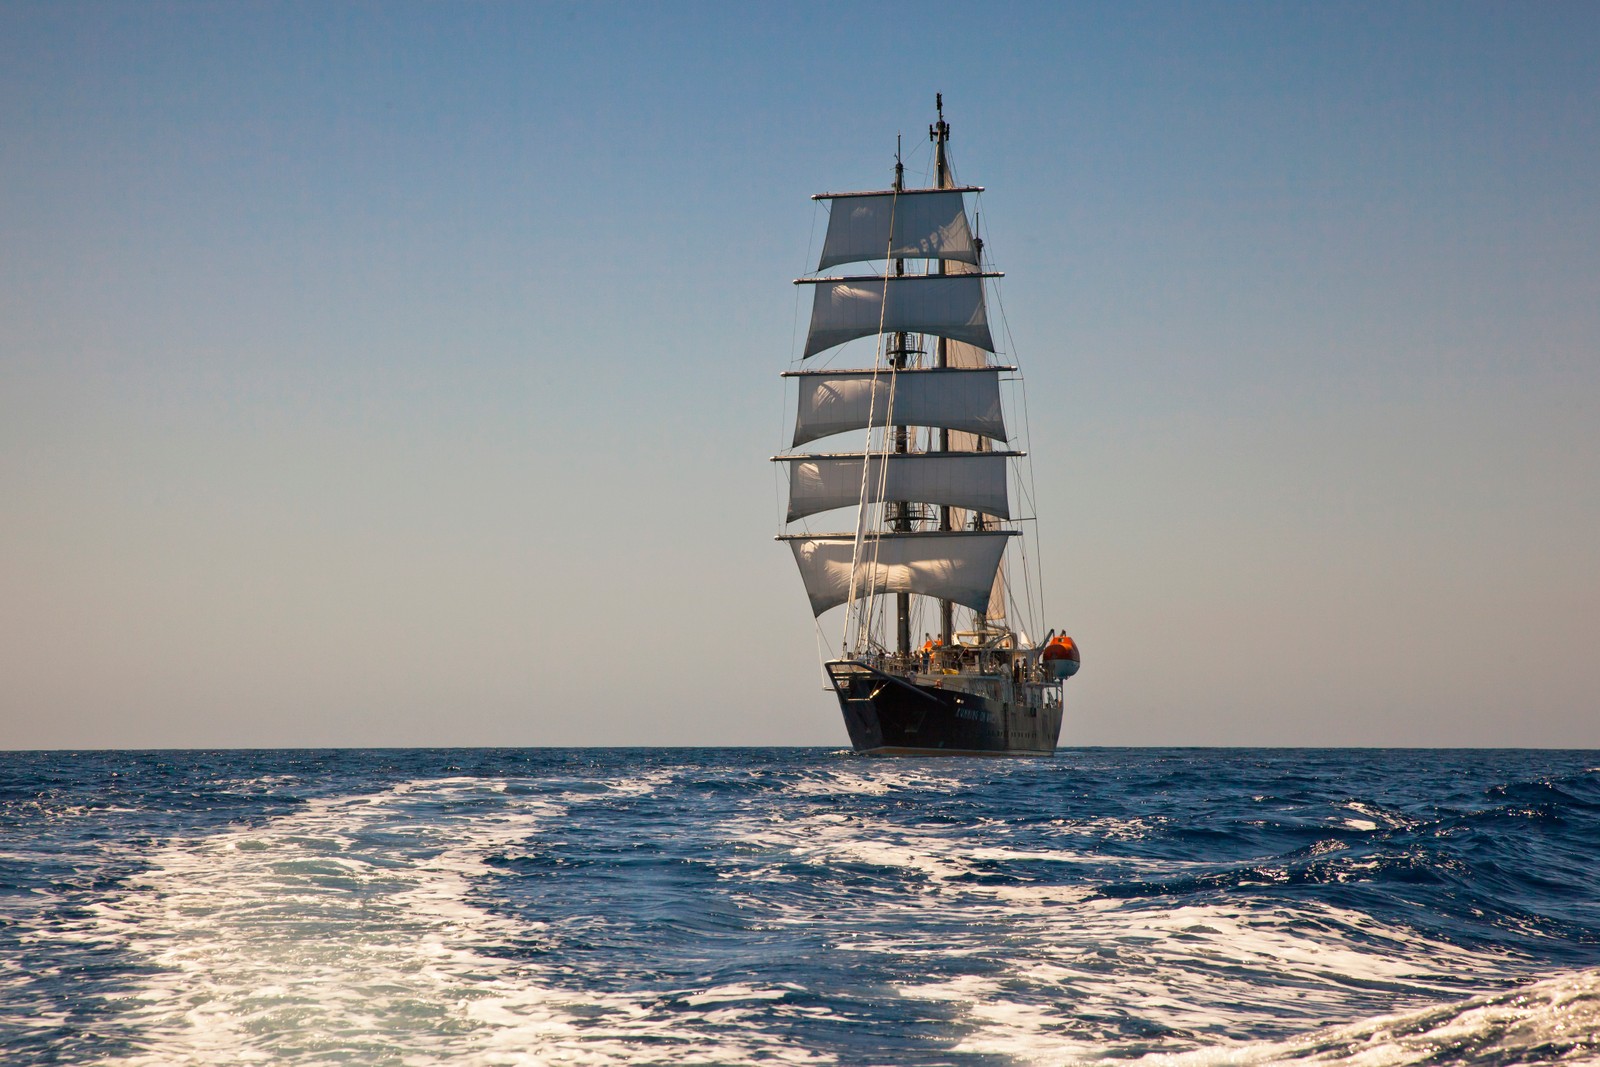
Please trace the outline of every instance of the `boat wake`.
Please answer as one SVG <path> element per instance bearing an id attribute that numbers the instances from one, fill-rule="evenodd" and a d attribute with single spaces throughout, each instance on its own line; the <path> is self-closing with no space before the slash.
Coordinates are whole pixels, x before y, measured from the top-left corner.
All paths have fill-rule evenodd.
<path id="1" fill-rule="evenodd" d="M 758 1059 L 792 1064 L 815 1060 L 802 1050 L 764 1047 L 759 1034 L 734 1034 L 741 1004 L 759 1004 L 784 992 L 735 986 L 684 991 L 662 1011 L 661 999 L 583 989 L 559 982 L 561 938 L 543 921 L 508 916 L 496 908 L 497 860 L 505 851 L 557 826 L 575 803 L 646 797 L 665 775 L 553 795 L 521 793 L 510 783 L 465 778 L 410 782 L 375 795 L 313 801 L 303 811 L 248 828 L 171 844 L 154 855 L 152 867 L 117 898 L 96 906 L 79 936 L 148 961 L 141 984 L 127 993 L 116 1021 L 130 1048 L 106 1061 L 130 1067 L 228 1062 L 492 1065 L 639 1062 L 641 1048 L 671 1048 L 674 1062 L 703 1063 Z"/>
<path id="2" fill-rule="evenodd" d="M 1589 970 L 1542 981 L 1496 995 L 1320 1030 L 1288 1041 L 1245 1044 L 1183 1053 L 1147 1055 L 1136 1062 L 1157 1067 L 1208 1067 L 1213 1064 L 1260 1065 L 1301 1063 L 1358 1065 L 1365 1067 L 1422 1067 L 1426 1065 L 1491 1065 L 1600 1062 L 1600 970 Z"/>
<path id="3" fill-rule="evenodd" d="M 1592 771 L 1462 790 L 1459 767 L 1415 788 L 1428 799 L 1319 789 L 1320 757 L 1282 756 L 1264 769 L 1236 764 L 1220 789 L 1213 756 L 1099 756 L 1068 762 L 880 761 L 816 754 L 622 755 L 483 758 L 484 777 L 415 772 L 452 766 L 447 758 L 399 757 L 388 783 L 358 773 L 308 799 L 303 774 L 280 787 L 199 774 L 146 792 L 143 807 L 85 805 L 68 790 L 48 812 L 30 790 L 16 811 L 72 848 L 19 842 L 9 855 L 17 870 L 57 864 L 0 900 L 0 1046 L 9 1062 L 91 1063 L 135 1067 L 224 1063 L 450 1065 L 587 1064 L 1341 1064 L 1350 1065 L 1600 1063 L 1600 965 L 1587 872 L 1600 780 Z M 203 808 L 211 830 L 182 829 Z"/>

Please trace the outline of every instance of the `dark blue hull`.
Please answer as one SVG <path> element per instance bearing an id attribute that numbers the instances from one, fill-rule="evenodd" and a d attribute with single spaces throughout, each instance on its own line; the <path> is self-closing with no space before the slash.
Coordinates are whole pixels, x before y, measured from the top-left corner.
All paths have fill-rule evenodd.
<path id="1" fill-rule="evenodd" d="M 854 750 L 869 755 L 1051 755 L 1055 750 L 1060 731 L 1062 710 L 1057 688 L 1035 685 L 1018 685 L 1005 675 L 904 676 L 879 671 L 855 662 L 846 661 L 827 664 Z"/>

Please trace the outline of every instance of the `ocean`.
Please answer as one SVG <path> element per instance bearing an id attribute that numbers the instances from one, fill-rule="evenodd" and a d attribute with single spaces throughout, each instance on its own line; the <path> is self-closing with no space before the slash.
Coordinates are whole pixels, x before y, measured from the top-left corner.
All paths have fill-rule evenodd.
<path id="1" fill-rule="evenodd" d="M 1052 759 L 873 760 L 829 749 L 532 749 L 0 753 L 0 1063 L 17 1064 L 215 1065 L 824 1064 L 1459 1064 L 1600 1063 L 1600 753 L 1571 751 L 1066 749 Z"/>

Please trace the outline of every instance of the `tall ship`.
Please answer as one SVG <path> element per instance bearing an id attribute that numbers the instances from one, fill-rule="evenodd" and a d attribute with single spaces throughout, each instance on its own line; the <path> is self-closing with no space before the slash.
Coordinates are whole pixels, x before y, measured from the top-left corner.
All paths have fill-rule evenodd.
<path id="1" fill-rule="evenodd" d="M 822 663 L 856 751 L 871 755 L 1050 755 L 1056 750 L 1062 724 L 1064 681 L 1079 669 L 1079 652 L 1071 638 L 1036 628 L 1043 609 L 1033 517 L 1013 501 L 1031 501 L 1031 476 L 1025 476 L 1025 451 L 1012 450 L 1002 389 L 1020 390 L 1019 367 L 996 356 L 985 291 L 1003 276 L 990 268 L 966 207 L 983 187 L 956 183 L 949 159 L 941 93 L 931 126 L 932 185 L 908 189 L 898 148 L 891 189 L 817 194 L 830 210 L 817 270 L 795 282 L 814 291 L 809 329 L 796 366 L 785 373 L 797 395 L 793 437 L 787 451 L 773 458 L 787 472 L 788 504 L 780 539 L 792 549 L 825 647 L 833 646 L 820 621 L 831 609 L 845 608 L 837 655 Z M 850 444 L 847 451 L 799 451 L 830 437 Z M 810 532 L 824 514 L 833 532 Z"/>

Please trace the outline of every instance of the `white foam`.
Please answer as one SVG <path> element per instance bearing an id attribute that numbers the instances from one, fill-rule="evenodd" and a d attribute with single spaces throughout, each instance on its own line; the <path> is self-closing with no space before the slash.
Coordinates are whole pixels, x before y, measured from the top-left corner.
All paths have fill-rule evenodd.
<path id="1" fill-rule="evenodd" d="M 1172 878 L 1191 873 L 1196 863 L 1121 859 L 1069 849 L 1008 848 L 1003 827 L 964 829 L 959 835 L 833 811 L 815 811 L 797 818 L 753 820 L 725 827 L 739 844 L 771 858 L 747 876 L 768 879 L 789 862 L 815 867 L 825 892 L 828 869 L 859 863 L 901 872 L 901 879 L 850 890 L 872 902 L 852 915 L 829 913 L 827 926 L 837 931 L 836 951 L 885 954 L 915 973 L 922 957 L 930 978 L 896 986 L 905 999 L 943 1002 L 956 1015 L 954 1052 L 1027 1058 L 1044 1054 L 1048 1063 L 1096 1057 L 1140 1034 L 1157 1034 L 1170 1049 L 1241 1040 L 1265 1024 L 1285 1032 L 1321 1026 L 1330 1018 L 1359 1018 L 1378 1006 L 1439 1003 L 1473 989 L 1511 982 L 1517 973 L 1503 956 L 1418 937 L 1412 930 L 1385 926 L 1367 914 L 1303 899 L 1276 904 L 1269 897 L 1220 904 L 1095 897 L 1090 888 L 1121 867 L 1131 878 Z M 1029 881 L 1027 867 L 1007 873 L 1007 863 L 1095 866 L 1093 882 Z M 779 923 L 815 925 L 821 905 L 774 909 Z M 931 917 L 939 922 L 937 935 L 908 936 L 908 931 L 926 931 Z"/>
<path id="2" fill-rule="evenodd" d="M 731 984 L 712 988 L 700 993 L 694 993 L 683 997 L 684 1002 L 694 1005 L 710 1003 L 740 1002 L 754 1000 L 769 1000 L 780 999 L 788 994 L 785 989 L 762 989 L 742 984 Z"/>
<path id="3" fill-rule="evenodd" d="M 1360 1067 L 1417 1067 L 1444 1062 L 1498 1064 L 1526 1062 L 1574 1064 L 1600 1064 L 1600 970 L 1588 970 L 1521 986 L 1508 992 L 1317 1030 L 1285 1041 L 1242 1043 L 1169 1054 L 1151 1054 L 1133 1062 L 1152 1067 L 1205 1067 L 1265 1065 L 1293 1062 Z M 1082 1058 L 1035 1057 L 1034 1063 L 1080 1063 Z M 1093 1062 L 1127 1064 L 1130 1060 L 1096 1058 Z"/>
<path id="4" fill-rule="evenodd" d="M 557 968 L 520 961 L 503 946 L 533 944 L 546 935 L 543 924 L 499 915 L 480 894 L 496 873 L 487 858 L 559 823 L 574 800 L 593 799 L 593 790 L 554 798 L 515 796 L 502 783 L 460 778 L 406 783 L 374 796 L 320 800 L 264 825 L 168 844 L 127 893 L 95 908 L 81 938 L 117 947 L 156 966 L 125 1002 L 117 1025 L 137 1028 L 136 1051 L 112 1062 L 127 1067 L 263 1062 L 297 1064 L 393 1062 L 415 1067 L 651 1062 L 665 1057 L 686 1064 L 763 1059 L 779 1063 L 832 1062 L 748 1026 L 748 1016 L 785 995 L 783 990 L 733 985 L 687 991 L 670 1007 L 653 997 L 563 988 Z M 665 773 L 611 786 L 615 795 L 642 796 L 666 779 Z"/>
<path id="5" fill-rule="evenodd" d="M 1107 879 L 1177 879 L 1209 864 L 1111 856 L 1075 847 L 1086 837 L 1145 837 L 1154 827 L 1133 818 L 1058 822 L 1059 849 L 993 820 L 953 830 L 875 817 L 828 798 L 958 786 L 913 764 L 884 773 L 874 766 L 807 774 L 798 807 L 750 801 L 717 827 L 736 863 L 720 864 L 721 892 L 768 927 L 803 926 L 837 953 L 882 954 L 902 980 L 890 988 L 903 1000 L 883 1015 L 945 1026 L 948 1056 L 993 1056 L 1034 1063 L 1122 1063 L 1142 1049 L 1147 1064 L 1186 1067 L 1299 1061 L 1381 1067 L 1424 1062 L 1423 1048 L 1490 1035 L 1502 1051 L 1600 1028 L 1593 973 L 1450 1006 L 1460 995 L 1517 981 L 1516 960 L 1421 938 L 1362 913 L 1305 900 L 1208 896 L 1112 899 L 1092 895 Z M 540 783 L 555 792 L 532 795 L 505 782 L 455 778 L 405 783 L 375 795 L 318 800 L 263 824 L 166 844 L 128 892 L 93 907 L 75 935 L 153 966 L 112 1022 L 138 1035 L 121 1067 L 267 1062 L 289 1065 L 387 1062 L 413 1067 L 612 1063 L 833 1063 L 830 1055 L 791 1046 L 792 1022 L 842 1018 L 785 977 L 775 959 L 768 973 L 664 992 L 621 991 L 574 960 L 526 949 L 564 945 L 559 930 L 495 906 L 496 856 L 585 818 L 580 805 L 646 797 L 682 772 L 666 769 L 617 783 Z M 1398 1008 L 1411 1013 L 1326 1029 L 1328 1019 L 1358 1019 Z M 893 875 L 844 880 L 840 871 L 865 865 Z M 1380 814 L 1350 804 L 1357 821 L 1380 823 Z M 772 892 L 778 881 L 803 882 L 805 892 Z M 1264 1024 L 1291 1039 L 1256 1042 Z M 0 992 L 19 978 L 0 970 Z"/>
<path id="6" fill-rule="evenodd" d="M 793 795 L 839 796 L 858 795 L 882 795 L 910 790 L 947 791 L 968 786 L 970 782 L 960 777 L 937 774 L 913 761 L 889 764 L 858 760 L 845 762 L 843 766 L 819 768 L 811 771 L 786 786 L 786 792 Z"/>

